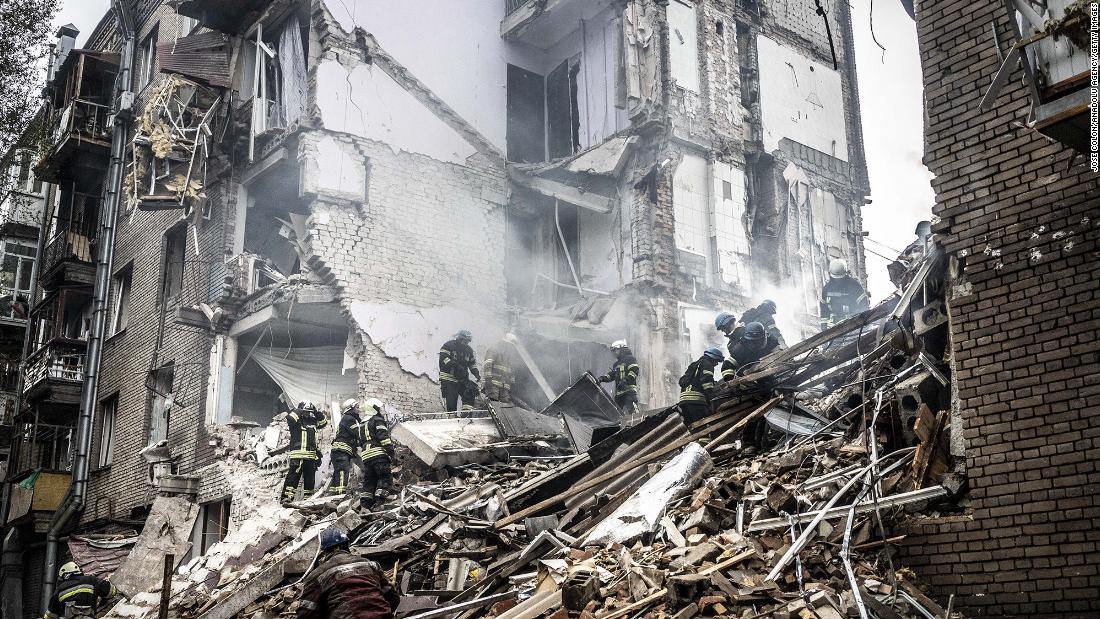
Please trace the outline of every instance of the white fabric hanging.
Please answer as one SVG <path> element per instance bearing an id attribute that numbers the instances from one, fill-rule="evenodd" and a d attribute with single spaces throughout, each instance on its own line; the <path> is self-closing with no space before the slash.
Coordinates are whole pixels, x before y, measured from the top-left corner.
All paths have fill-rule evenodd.
<path id="1" fill-rule="evenodd" d="M 357 372 L 343 373 L 344 346 L 294 347 L 289 351 L 276 349 L 272 350 L 260 347 L 253 351 L 251 358 L 262 368 L 283 391 L 292 406 L 302 401 L 311 401 L 322 407 L 356 395 L 358 391 Z"/>
<path id="2" fill-rule="evenodd" d="M 305 116 L 307 96 L 307 73 L 304 47 L 299 20 L 296 15 L 292 15 L 287 21 L 280 36 L 279 47 L 279 55 L 282 104 L 282 116 L 283 126 L 288 126 Z"/>

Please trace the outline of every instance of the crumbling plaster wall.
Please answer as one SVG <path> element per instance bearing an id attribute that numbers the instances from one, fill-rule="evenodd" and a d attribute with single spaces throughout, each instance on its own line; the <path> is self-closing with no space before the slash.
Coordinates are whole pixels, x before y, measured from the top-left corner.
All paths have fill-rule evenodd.
<path id="1" fill-rule="evenodd" d="M 505 188 L 503 170 L 494 166 L 468 167 L 445 163 L 419 154 L 395 153 L 388 144 L 318 130 L 302 136 L 300 151 L 304 189 L 313 195 L 310 249 L 341 291 L 341 304 L 356 317 L 355 303 L 375 305 L 394 303 L 424 311 L 410 316 L 406 341 L 398 349 L 375 345 L 393 337 L 392 324 L 372 334 L 367 324 L 357 359 L 362 394 L 383 398 L 407 412 L 427 412 L 441 409 L 437 384 L 416 369 L 434 363 L 441 340 L 426 318 L 441 312 L 480 317 L 481 324 L 466 326 L 475 332 L 475 348 L 481 351 L 505 330 L 504 229 Z M 316 172 L 326 164 L 319 144 L 336 143 L 344 158 L 355 162 L 353 178 L 338 186 L 321 184 Z M 365 188 L 365 194 L 355 195 L 347 191 L 348 185 Z"/>
<path id="2" fill-rule="evenodd" d="M 1100 613 L 1100 578 L 1096 558 L 1100 493 L 1096 480 L 1100 451 L 1100 418 L 1097 414 L 1100 286 L 1096 266 L 1100 233 L 1100 176 L 1087 170 L 1087 159 L 1027 127 L 1030 104 L 1021 69 L 1015 66 L 991 110 L 982 112 L 978 104 L 1001 63 L 989 29 L 993 23 L 1000 41 L 1015 40 L 1011 16 L 1001 1 L 976 0 L 965 5 L 939 0 L 917 3 L 917 31 L 925 82 L 926 155 L 936 196 L 933 229 L 949 255 L 961 263 L 963 280 L 954 285 L 949 306 L 958 403 L 966 446 L 969 508 L 965 514 L 914 520 L 902 547 L 905 562 L 932 584 L 939 599 L 955 594 L 955 607 L 973 616 L 1084 617 Z"/>

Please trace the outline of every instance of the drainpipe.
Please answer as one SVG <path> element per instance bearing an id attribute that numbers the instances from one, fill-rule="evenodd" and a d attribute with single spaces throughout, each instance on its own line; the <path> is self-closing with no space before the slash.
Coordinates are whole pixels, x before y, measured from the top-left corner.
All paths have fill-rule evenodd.
<path id="1" fill-rule="evenodd" d="M 107 179 L 105 207 L 99 236 L 100 240 L 93 298 L 92 330 L 88 341 L 83 388 L 77 430 L 77 440 L 72 469 L 72 483 L 65 500 L 52 519 L 47 535 L 42 595 L 42 606 L 45 613 L 56 584 L 58 549 L 61 532 L 67 528 L 73 518 L 83 510 L 86 498 L 93 419 L 98 394 L 98 378 L 106 320 L 107 301 L 114 256 L 116 227 L 121 199 L 124 157 L 132 106 L 131 73 L 135 48 L 135 34 L 132 15 L 126 0 L 111 0 L 120 33 L 125 37 L 116 84 L 111 153 Z"/>

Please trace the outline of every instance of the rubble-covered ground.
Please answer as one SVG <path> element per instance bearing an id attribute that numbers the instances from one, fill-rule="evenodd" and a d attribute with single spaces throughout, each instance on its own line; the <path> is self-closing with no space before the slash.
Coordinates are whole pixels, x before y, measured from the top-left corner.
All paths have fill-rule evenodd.
<path id="1" fill-rule="evenodd" d="M 372 513 L 358 513 L 354 497 L 320 497 L 287 508 L 265 505 L 208 552 L 176 570 L 169 597 L 169 617 L 294 617 L 302 578 L 317 561 L 319 532 L 334 524 L 348 531 L 354 553 L 374 559 L 402 595 L 398 617 L 592 618 L 725 616 L 730 617 L 945 617 L 952 611 L 933 601 L 895 556 L 897 524 L 916 513 L 957 510 L 967 488 L 962 463 L 953 458 L 946 317 L 941 315 L 947 270 L 942 257 L 921 250 L 897 271 L 902 292 L 865 313 L 767 358 L 721 388 L 714 414 L 688 427 L 675 409 L 657 411 L 579 453 L 558 457 L 504 456 L 431 470 L 407 453 L 398 493 Z M 153 617 L 162 598 L 158 577 L 156 583 L 114 607 L 110 617 Z M 490 445 L 495 455 L 508 445 Z M 259 468 L 242 460 L 236 466 Z"/>

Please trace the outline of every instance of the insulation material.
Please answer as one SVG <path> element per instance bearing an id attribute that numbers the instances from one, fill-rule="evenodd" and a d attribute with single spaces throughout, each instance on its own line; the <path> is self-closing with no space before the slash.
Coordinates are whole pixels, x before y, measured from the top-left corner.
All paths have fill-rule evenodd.
<path id="1" fill-rule="evenodd" d="M 282 126 L 288 126 L 305 117 L 306 111 L 308 85 L 306 71 L 306 62 L 300 24 L 296 15 L 292 15 L 285 24 L 279 43 L 279 57 L 282 104 L 280 111 Z"/>
<path id="2" fill-rule="evenodd" d="M 675 240 L 677 248 L 705 257 L 709 267 L 710 259 L 709 243 L 710 233 L 710 208 L 708 191 L 709 177 L 707 160 L 697 155 L 685 154 L 674 172 L 673 202 L 674 206 Z"/>
<path id="3" fill-rule="evenodd" d="M 358 391 L 358 378 L 356 372 L 342 373 L 344 346 L 324 346 L 320 347 L 296 347 L 286 351 L 272 351 L 258 346 L 252 353 L 251 357 L 272 379 L 283 391 L 290 402 L 312 401 L 319 405 L 355 396 Z"/>
<path id="4" fill-rule="evenodd" d="M 467 311 L 449 307 L 421 308 L 394 302 L 375 304 L 363 302 L 352 302 L 351 315 L 359 327 L 384 354 L 397 360 L 403 370 L 417 376 L 425 376 L 438 383 L 438 353 L 443 344 L 452 338 L 455 333 L 463 329 L 471 330 L 475 337 L 472 345 L 477 353 L 477 359 L 482 359 L 486 348 L 505 334 L 505 329 Z"/>
<path id="5" fill-rule="evenodd" d="M 698 23 L 695 4 L 685 3 L 681 0 L 673 0 L 668 3 L 667 12 L 669 27 L 671 76 L 679 87 L 694 92 L 700 92 L 700 67 L 698 47 Z"/>
<path id="6" fill-rule="evenodd" d="M 712 459 L 705 449 L 696 442 L 692 442 L 641 487 L 606 519 L 598 524 L 580 545 L 607 545 L 616 543 L 624 544 L 654 529 L 672 500 L 694 488 L 711 469 Z"/>
<path id="7" fill-rule="evenodd" d="M 350 70 L 335 60 L 324 60 L 317 70 L 317 103 L 324 127 L 329 130 L 348 133 L 388 144 L 396 151 L 423 154 L 437 160 L 460 164 L 476 152 L 476 148 L 428 109 L 416 98 L 375 65 L 359 64 Z"/>
<path id="8" fill-rule="evenodd" d="M 751 247 L 745 223 L 746 201 L 745 175 L 744 170 L 721 162 L 714 162 L 712 166 L 713 189 L 715 215 L 714 219 L 715 237 L 717 245 L 718 269 L 724 282 L 739 286 L 743 294 L 748 295 L 752 293 L 751 271 L 749 267 L 751 256 Z"/>
<path id="9" fill-rule="evenodd" d="M 830 67 L 815 61 L 761 34 L 757 39 L 760 70 L 760 96 L 765 149 L 770 152 L 777 150 L 781 139 L 786 138 L 841 160 L 848 161 L 847 133 L 841 75 Z"/>

